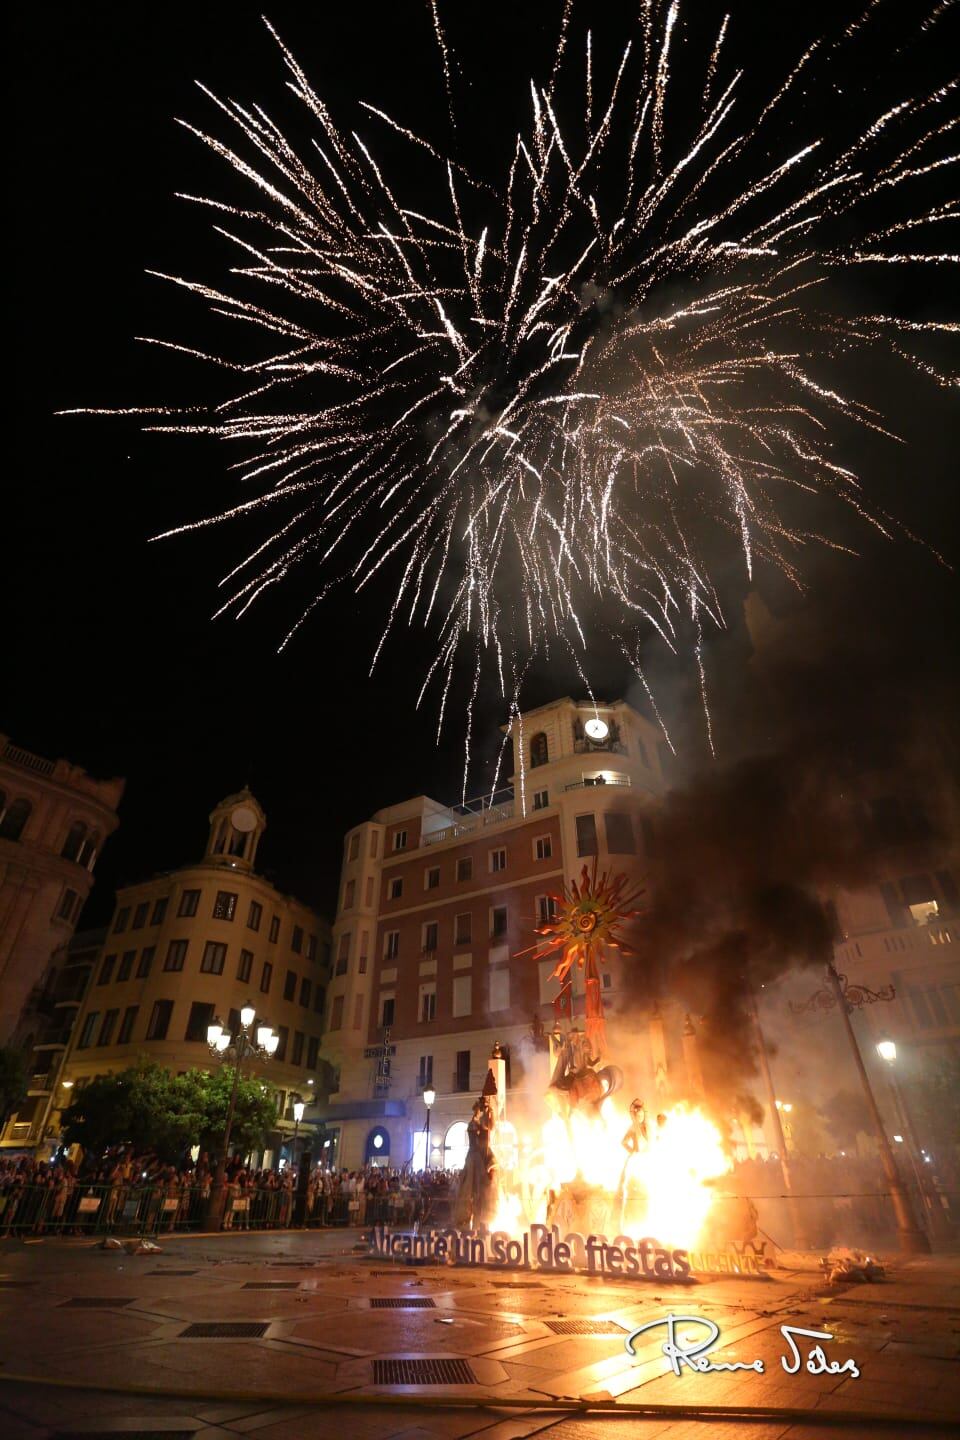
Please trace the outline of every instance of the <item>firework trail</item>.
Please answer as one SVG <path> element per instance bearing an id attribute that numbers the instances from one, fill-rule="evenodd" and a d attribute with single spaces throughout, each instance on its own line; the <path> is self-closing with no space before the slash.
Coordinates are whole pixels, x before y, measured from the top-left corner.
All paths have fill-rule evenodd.
<path id="1" fill-rule="evenodd" d="M 456 672 L 491 665 L 512 715 L 519 716 L 518 686 L 534 660 L 559 646 L 589 687 L 589 654 L 600 625 L 631 658 L 649 695 L 638 636 L 654 632 L 671 649 L 690 641 L 706 704 L 703 627 L 722 624 L 721 606 L 697 541 L 705 525 L 730 533 L 748 577 L 758 563 L 773 564 L 799 585 L 804 546 L 836 541 L 787 519 L 795 495 L 832 496 L 887 534 L 894 523 L 871 507 L 857 474 L 834 453 L 835 435 L 860 426 L 889 435 L 888 422 L 849 391 L 864 350 L 883 350 L 942 386 L 957 383 L 929 352 L 957 324 L 851 312 L 833 301 L 849 267 L 956 264 L 943 239 L 958 203 L 930 198 L 931 180 L 950 175 L 957 80 L 927 94 L 900 93 L 855 134 L 819 132 L 815 106 L 785 121 L 812 69 L 858 42 L 874 22 L 877 0 L 800 54 L 758 103 L 749 97 L 728 16 L 701 55 L 687 37 L 678 0 L 647 0 L 606 74 L 596 33 L 577 32 L 577 6 L 566 0 L 546 83 L 529 82 L 529 121 L 512 142 L 506 176 L 492 184 L 465 164 L 455 118 L 454 53 L 433 0 L 425 14 L 439 48 L 449 143 L 427 139 L 370 102 L 341 127 L 269 22 L 306 123 L 295 141 L 262 109 L 208 95 L 229 138 L 186 125 L 250 187 L 243 207 L 196 195 L 238 255 L 225 288 L 165 276 L 264 341 L 262 358 L 241 363 L 228 352 L 201 357 L 237 377 L 236 393 L 216 408 L 146 412 L 149 428 L 239 441 L 235 468 L 250 495 L 222 513 L 176 527 L 169 535 L 253 514 L 260 522 L 255 545 L 225 579 L 224 611 L 239 614 L 292 571 L 309 566 L 316 595 L 283 644 L 327 594 L 383 582 L 389 608 L 373 661 L 400 627 L 427 627 L 437 643 L 420 695 L 435 687 L 441 725 Z M 411 167 L 429 166 L 430 213 L 405 193 L 407 171 L 387 175 L 376 155 L 383 136 L 409 147 Z M 909 38 L 936 42 L 947 4 L 908 14 Z M 164 340 L 151 341 L 194 356 L 202 352 Z"/>

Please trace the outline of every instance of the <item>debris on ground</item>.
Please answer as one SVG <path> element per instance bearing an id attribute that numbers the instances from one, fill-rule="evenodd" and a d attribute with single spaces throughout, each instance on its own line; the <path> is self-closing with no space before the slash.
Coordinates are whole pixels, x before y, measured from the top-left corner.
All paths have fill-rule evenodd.
<path id="1" fill-rule="evenodd" d="M 830 1251 L 829 1255 L 820 1261 L 820 1267 L 830 1283 L 846 1282 L 850 1283 L 871 1282 L 882 1280 L 886 1273 L 884 1264 L 864 1252 L 846 1247 L 838 1247 Z"/>

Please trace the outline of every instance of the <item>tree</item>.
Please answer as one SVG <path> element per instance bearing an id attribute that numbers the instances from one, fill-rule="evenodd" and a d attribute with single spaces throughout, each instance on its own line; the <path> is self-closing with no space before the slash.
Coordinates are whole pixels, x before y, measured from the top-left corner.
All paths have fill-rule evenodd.
<path id="1" fill-rule="evenodd" d="M 155 1151 L 161 1160 L 175 1162 L 194 1144 L 211 1151 L 222 1145 L 233 1075 L 232 1067 L 223 1067 L 214 1073 L 194 1069 L 179 1076 L 152 1062 L 142 1062 L 130 1069 L 94 1079 L 80 1092 L 62 1115 L 63 1139 L 98 1154 L 114 1144 L 131 1144 L 137 1153 Z M 262 1143 L 276 1116 L 272 1088 L 254 1077 L 240 1077 L 231 1139 L 238 1149 L 246 1150 Z"/>
<path id="2" fill-rule="evenodd" d="M 27 1093 L 28 1078 L 23 1057 L 20 1051 L 11 1047 L 0 1047 L 0 1131 L 4 1127 L 7 1121 Z"/>

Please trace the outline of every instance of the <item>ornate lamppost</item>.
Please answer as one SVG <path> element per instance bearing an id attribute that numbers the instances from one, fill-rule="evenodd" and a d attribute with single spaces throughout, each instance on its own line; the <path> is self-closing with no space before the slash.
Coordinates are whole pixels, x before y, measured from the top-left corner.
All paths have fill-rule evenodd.
<path id="1" fill-rule="evenodd" d="M 923 1168 L 926 1162 L 926 1154 L 918 1140 L 916 1130 L 894 1067 L 897 1059 L 897 1045 L 892 1039 L 884 1037 L 876 1045 L 877 1053 L 886 1064 L 895 1111 L 907 1138 L 907 1146 L 921 1199 L 929 1217 L 931 1233 L 938 1238 L 953 1238 L 953 1228 L 946 1216 L 936 1188 Z"/>
<path id="2" fill-rule="evenodd" d="M 272 1058 L 279 1044 L 279 1036 L 269 1024 L 262 1023 L 257 1026 L 255 1039 L 252 1033 L 256 1017 L 254 1006 L 247 1004 L 240 1010 L 240 1028 L 234 1037 L 218 1019 L 207 1027 L 207 1042 L 211 1053 L 215 1058 L 233 1063 L 234 1073 L 226 1121 L 222 1156 L 218 1162 L 213 1181 L 207 1213 L 207 1223 L 212 1228 L 219 1228 L 222 1218 L 225 1196 L 226 1163 L 228 1157 L 238 1084 L 244 1061 L 250 1057 L 264 1062 Z"/>
<path id="3" fill-rule="evenodd" d="M 298 1100 L 293 1103 L 293 1110 L 295 1122 L 295 1126 L 292 1150 L 292 1159 L 293 1167 L 296 1168 L 297 1162 L 297 1151 L 299 1126 L 304 1116 L 306 1106 L 304 1100 Z"/>

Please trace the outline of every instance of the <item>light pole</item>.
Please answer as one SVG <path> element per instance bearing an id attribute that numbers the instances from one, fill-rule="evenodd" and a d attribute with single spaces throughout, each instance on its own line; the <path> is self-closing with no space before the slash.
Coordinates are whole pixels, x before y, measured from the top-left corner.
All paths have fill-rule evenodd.
<path id="1" fill-rule="evenodd" d="M 295 1121 L 295 1128 L 293 1142 L 293 1166 L 296 1167 L 297 1161 L 297 1150 L 299 1126 L 303 1118 L 306 1106 L 304 1101 L 298 1100 L 293 1103 L 293 1109 Z"/>
<path id="2" fill-rule="evenodd" d="M 886 1063 L 895 1112 L 907 1138 L 907 1146 L 922 1202 L 929 1216 L 931 1233 L 940 1238 L 952 1238 L 953 1229 L 944 1213 L 935 1187 L 930 1184 L 924 1168 L 924 1156 L 894 1067 L 897 1059 L 897 1047 L 894 1041 L 885 1037 L 876 1044 L 877 1053 Z"/>
<path id="3" fill-rule="evenodd" d="M 234 1073 L 227 1114 L 222 1155 L 216 1168 L 207 1211 L 207 1224 L 212 1228 L 219 1228 L 222 1219 L 225 1196 L 225 1173 L 235 1109 L 238 1084 L 244 1060 L 250 1055 L 266 1062 L 274 1055 L 279 1043 L 279 1036 L 266 1022 L 257 1026 L 256 1039 L 251 1036 L 256 1016 L 255 1008 L 248 1003 L 240 1010 L 240 1029 L 234 1038 L 218 1019 L 207 1027 L 207 1043 L 212 1055 L 222 1060 L 233 1059 Z"/>
<path id="4" fill-rule="evenodd" d="M 430 1131 L 431 1109 L 436 1100 L 436 1092 L 432 1086 L 424 1089 L 423 1096 L 426 1112 L 425 1135 L 426 1142 L 425 1147 L 425 1169 L 430 1170 Z"/>
<path id="5" fill-rule="evenodd" d="M 850 1019 L 850 1005 L 845 996 L 840 977 L 833 964 L 829 962 L 826 967 L 827 980 L 833 989 L 873 1123 L 875 1135 L 894 1210 L 901 1249 L 909 1253 L 930 1253 L 929 1240 L 917 1223 L 906 1191 L 896 1166 L 883 1123 Z"/>
<path id="6" fill-rule="evenodd" d="M 761 1026 L 755 994 L 748 978 L 746 985 L 754 1026 L 757 1053 L 768 1099 L 768 1110 L 779 1152 L 779 1164 L 785 1195 L 788 1219 L 794 1245 L 804 1249 L 808 1241 L 804 1219 L 793 1193 L 793 1180 L 781 1116 L 781 1102 L 776 1099 L 775 1090 L 764 1033 Z"/>

